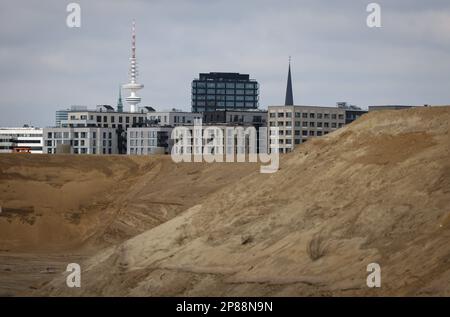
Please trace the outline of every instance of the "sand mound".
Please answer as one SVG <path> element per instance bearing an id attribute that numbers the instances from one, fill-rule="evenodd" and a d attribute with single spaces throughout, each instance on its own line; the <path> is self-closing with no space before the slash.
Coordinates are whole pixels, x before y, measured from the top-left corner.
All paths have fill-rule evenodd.
<path id="1" fill-rule="evenodd" d="M 248 173 L 235 182 L 198 199 L 198 203 L 172 219 L 118 245 L 105 249 L 82 263 L 82 289 L 67 289 L 63 276 L 44 286 L 38 293 L 57 295 L 197 295 L 205 296 L 306 295 L 450 295 L 450 137 L 449 133 L 450 107 L 371 113 L 353 124 L 325 137 L 312 140 L 282 158 L 280 171 L 274 174 Z M 367 264 L 378 262 L 382 269 L 382 288 L 370 289 L 366 287 Z M 191 164 L 170 166 L 183 169 Z"/>
<path id="2" fill-rule="evenodd" d="M 170 219 L 198 202 L 201 198 L 255 170 L 256 166 L 243 165 L 236 169 L 203 164 L 183 165 L 174 165 L 168 156 L 154 157 L 94 156 L 0 155 L 0 206 L 3 210 L 0 214 L 0 251 L 18 252 L 27 251 L 65 251 L 89 247 L 94 249 L 123 241 Z"/>

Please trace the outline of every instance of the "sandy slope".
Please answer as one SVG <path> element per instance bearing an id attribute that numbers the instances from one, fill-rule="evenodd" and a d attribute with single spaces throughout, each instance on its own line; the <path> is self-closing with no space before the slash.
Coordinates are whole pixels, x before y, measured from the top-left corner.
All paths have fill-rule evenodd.
<path id="1" fill-rule="evenodd" d="M 63 271 L 68 263 L 81 261 L 87 256 L 107 246 L 114 245 L 154 227 L 172 218 L 200 201 L 206 196 L 226 185 L 235 182 L 259 167 L 245 164 L 237 166 L 198 164 L 174 165 L 169 156 L 143 157 L 111 156 L 106 157 L 90 156 L 0 155 L 0 231 L 0 295 L 28 294 L 30 290 L 38 288 L 42 280 L 46 281 Z"/>
<path id="2" fill-rule="evenodd" d="M 75 290 L 66 288 L 63 275 L 36 292 L 57 295 L 204 295 L 208 296 L 271 295 L 450 295 L 450 107 L 373 113 L 345 128 L 325 137 L 313 140 L 297 148 L 295 152 L 283 157 L 280 171 L 271 175 L 254 172 L 198 200 L 197 204 L 176 217 L 127 241 L 101 251 L 83 262 L 82 288 Z M 366 266 L 373 261 L 382 266 L 382 289 L 368 289 L 366 285 Z"/>

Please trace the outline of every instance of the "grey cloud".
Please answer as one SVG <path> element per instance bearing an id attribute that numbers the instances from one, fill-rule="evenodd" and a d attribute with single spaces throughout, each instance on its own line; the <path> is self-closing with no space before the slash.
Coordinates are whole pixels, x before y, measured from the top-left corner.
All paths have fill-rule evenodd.
<path id="1" fill-rule="evenodd" d="M 199 72 L 220 71 L 234 71 L 248 73 L 261 83 L 260 107 L 283 103 L 287 68 L 287 56 L 293 56 L 294 99 L 298 104 L 332 105 L 337 101 L 345 100 L 364 106 L 383 103 L 444 104 L 450 102 L 450 5 L 449 1 L 391 0 L 378 1 L 382 7 L 383 29 L 367 29 L 365 7 L 370 1 L 355 0 L 329 1 L 224 0 L 216 1 L 152 1 L 88 0 L 78 1 L 82 9 L 82 28 L 69 30 L 65 25 L 67 2 L 56 0 L 30 1 L 2 1 L 0 12 L 0 77 L 1 83 L 0 114 L 0 126 L 20 125 L 26 123 L 44 126 L 53 124 L 55 110 L 74 104 L 116 104 L 119 84 L 127 81 L 131 20 L 135 17 L 137 24 L 138 58 L 140 69 L 140 80 L 146 87 L 140 92 L 144 103 L 161 109 L 175 106 L 186 110 L 190 110 L 190 83 Z"/>

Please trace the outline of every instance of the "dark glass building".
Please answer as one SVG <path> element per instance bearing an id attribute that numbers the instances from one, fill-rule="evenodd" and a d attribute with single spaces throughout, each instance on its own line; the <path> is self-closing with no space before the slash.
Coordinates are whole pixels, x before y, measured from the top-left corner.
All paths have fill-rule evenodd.
<path id="1" fill-rule="evenodd" d="M 211 73 L 200 73 L 198 79 L 194 79 L 192 83 L 192 112 L 203 112 L 219 110 L 246 110 L 258 108 L 259 92 L 259 87 L 258 82 L 250 78 L 248 74 L 213 72 Z"/>

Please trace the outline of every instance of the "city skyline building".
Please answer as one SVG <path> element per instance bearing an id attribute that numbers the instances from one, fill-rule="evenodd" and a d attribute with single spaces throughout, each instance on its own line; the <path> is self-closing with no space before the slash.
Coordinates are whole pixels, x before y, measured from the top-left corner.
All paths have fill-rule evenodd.
<path id="1" fill-rule="evenodd" d="M 0 128 L 0 153 L 10 153 L 21 152 L 37 154 L 43 154 L 43 129 L 26 126 L 23 127 L 13 127 L 9 128 L 5 127 Z"/>
<path id="2" fill-rule="evenodd" d="M 141 102 L 141 97 L 137 96 L 136 94 L 138 90 L 142 89 L 145 85 L 137 83 L 138 69 L 137 65 L 136 50 L 136 29 L 135 22 L 133 19 L 132 28 L 132 42 L 129 73 L 130 77 L 130 82 L 122 86 L 125 89 L 130 91 L 130 95 L 124 99 L 129 104 L 130 108 L 130 112 L 134 113 L 137 109 L 137 105 Z"/>
<path id="3" fill-rule="evenodd" d="M 259 104 L 259 85 L 257 81 L 253 79 L 247 74 L 223 72 L 211 72 L 209 73 L 200 73 L 198 78 L 192 81 L 192 112 L 204 112 L 220 110 L 246 110 L 257 109 Z"/>

